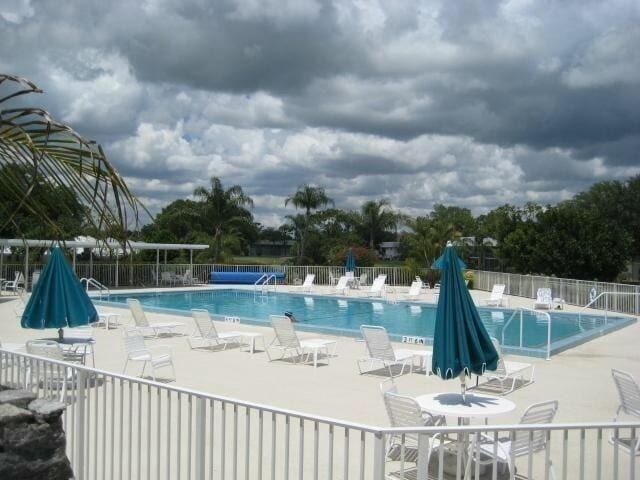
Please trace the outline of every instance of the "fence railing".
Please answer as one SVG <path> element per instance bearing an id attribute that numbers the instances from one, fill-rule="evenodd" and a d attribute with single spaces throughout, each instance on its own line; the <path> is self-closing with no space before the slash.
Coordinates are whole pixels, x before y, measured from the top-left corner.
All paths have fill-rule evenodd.
<path id="1" fill-rule="evenodd" d="M 189 269 L 197 282 L 208 283 L 211 271 L 232 272 L 281 272 L 285 274 L 287 283 L 291 284 L 304 279 L 306 275 L 312 273 L 316 275 L 315 284 L 330 285 L 347 270 L 342 266 L 243 265 L 209 264 L 160 264 L 158 269 L 155 263 L 116 264 L 94 263 L 76 263 L 75 267 L 78 277 L 93 278 L 107 287 L 142 286 L 147 287 L 161 285 L 161 272 L 170 272 L 176 275 L 183 275 Z M 495 272 L 474 270 L 473 289 L 490 291 L 495 283 L 506 284 L 505 294 L 529 298 L 536 298 L 537 289 L 544 287 L 551 288 L 553 297 L 561 298 L 568 304 L 583 306 L 589 303 L 593 296 L 606 292 L 613 294 L 592 304 L 591 308 L 636 315 L 640 315 L 640 286 L 622 284 Z M 415 279 L 415 272 L 403 267 L 356 267 L 355 276 L 366 275 L 368 284 L 377 276 L 384 273 L 387 277 L 386 283 L 391 286 L 408 286 Z M 24 263 L 4 263 L 0 278 L 13 278 L 16 271 L 24 271 Z M 422 269 L 419 273 L 424 278 L 437 278 L 438 272 L 430 269 Z M 43 269 L 41 264 L 30 264 L 29 269 L 29 279 L 34 271 Z"/>
<path id="2" fill-rule="evenodd" d="M 538 288 L 551 288 L 553 297 L 562 298 L 566 303 L 579 306 L 586 305 L 597 296 L 605 292 L 611 294 L 602 296 L 592 304 L 591 308 L 635 315 L 640 315 L 640 286 L 622 284 L 538 276 L 513 274 L 500 272 L 474 271 L 474 289 L 490 291 L 494 284 L 505 284 L 505 294 L 529 298 L 536 298 Z"/>
<path id="3" fill-rule="evenodd" d="M 63 421 L 67 437 L 67 450 L 77 479 L 210 479 L 365 479 L 382 480 L 388 478 L 462 478 L 466 471 L 469 478 L 507 478 L 524 478 L 549 478 L 550 467 L 564 479 L 635 479 L 636 456 L 623 445 L 635 446 L 640 422 L 522 425 L 479 425 L 460 427 L 389 428 L 358 424 L 219 396 L 6 350 L 0 349 L 0 385 L 25 388 L 43 397 L 55 397 L 68 405 Z M 504 450 L 508 439 L 519 440 L 519 449 Z M 516 468 L 508 468 L 510 458 Z"/>

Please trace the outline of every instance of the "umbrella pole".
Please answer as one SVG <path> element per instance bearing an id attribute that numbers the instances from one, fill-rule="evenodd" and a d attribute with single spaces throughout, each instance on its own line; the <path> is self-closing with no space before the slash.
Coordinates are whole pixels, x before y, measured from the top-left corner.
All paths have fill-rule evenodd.
<path id="1" fill-rule="evenodd" d="M 463 403 L 466 404 L 466 377 L 465 372 L 466 371 L 462 370 L 459 375 L 459 377 L 461 384 L 461 391 Z"/>

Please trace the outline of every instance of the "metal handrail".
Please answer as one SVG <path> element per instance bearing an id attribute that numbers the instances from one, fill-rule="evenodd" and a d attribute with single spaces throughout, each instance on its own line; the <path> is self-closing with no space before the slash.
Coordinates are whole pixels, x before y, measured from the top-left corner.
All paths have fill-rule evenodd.
<path id="1" fill-rule="evenodd" d="M 604 311 L 605 323 L 608 321 L 609 305 L 609 297 L 613 295 L 615 296 L 622 295 L 635 295 L 640 297 L 640 293 L 632 292 L 610 292 L 606 291 L 596 295 L 593 300 L 590 300 L 585 306 L 581 308 L 578 312 L 579 321 L 581 321 L 581 314 L 593 305 L 597 303 L 600 298 L 604 297 L 605 301 L 605 307 Z"/>
<path id="2" fill-rule="evenodd" d="M 517 307 L 504 325 L 502 331 L 502 335 L 501 344 L 505 345 L 504 344 L 505 336 L 505 332 L 507 328 L 515 316 L 519 311 L 520 315 L 520 334 L 519 345 L 522 349 L 523 345 L 523 312 L 528 311 L 536 314 L 537 315 L 542 315 L 546 316 L 547 322 L 547 336 L 546 359 L 549 360 L 551 355 L 551 318 L 548 312 L 544 312 L 526 307 Z"/>
<path id="3" fill-rule="evenodd" d="M 84 277 L 80 279 L 80 283 L 86 283 L 86 291 L 89 292 L 89 287 L 92 286 L 96 288 L 100 291 L 100 298 L 102 298 L 103 291 L 106 292 L 107 297 L 110 296 L 110 289 L 95 279 L 93 278 L 88 278 Z"/>

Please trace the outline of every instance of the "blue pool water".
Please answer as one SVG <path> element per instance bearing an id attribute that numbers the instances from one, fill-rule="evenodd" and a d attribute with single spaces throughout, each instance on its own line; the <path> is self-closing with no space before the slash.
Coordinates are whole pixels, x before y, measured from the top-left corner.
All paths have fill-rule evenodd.
<path id="1" fill-rule="evenodd" d="M 433 336 L 436 312 L 436 305 L 432 304 L 401 302 L 393 304 L 380 300 L 362 299 L 280 293 L 273 293 L 263 296 L 249 290 L 225 289 L 178 292 L 145 293 L 110 296 L 109 302 L 123 303 L 129 298 L 138 298 L 146 310 L 169 311 L 189 315 L 189 309 L 196 308 L 206 309 L 213 315 L 231 315 L 240 317 L 244 322 L 268 324 L 268 315 L 281 315 L 286 311 L 293 312 L 301 329 L 326 331 L 354 336 L 359 334 L 359 325 L 366 324 L 384 326 L 392 336 L 398 339 L 403 335 L 425 337 L 428 344 Z M 521 321 L 520 311 L 505 309 L 479 308 L 480 315 L 489 334 L 501 340 L 507 351 L 528 355 L 539 356 L 546 353 L 548 323 L 546 315 L 524 311 Z M 632 317 L 616 316 L 582 315 L 551 311 L 551 327 L 552 353 L 556 353 L 591 338 L 621 327 L 635 321 Z"/>

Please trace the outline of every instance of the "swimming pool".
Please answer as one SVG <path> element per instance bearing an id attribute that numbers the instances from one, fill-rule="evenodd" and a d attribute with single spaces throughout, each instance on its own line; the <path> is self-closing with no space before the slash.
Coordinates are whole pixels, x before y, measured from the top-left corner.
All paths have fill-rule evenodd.
<path id="1" fill-rule="evenodd" d="M 432 304 L 406 302 L 388 303 L 383 300 L 322 296 L 309 294 L 271 293 L 263 295 L 246 290 L 228 288 L 211 290 L 122 294 L 111 294 L 108 302 L 125 303 L 127 298 L 138 298 L 145 309 L 189 315 L 192 308 L 205 308 L 213 315 L 231 315 L 240 317 L 245 323 L 268 324 L 268 315 L 281 315 L 286 311 L 292 312 L 299 323 L 298 328 L 359 337 L 359 327 L 363 324 L 384 326 L 393 338 L 400 340 L 402 336 L 424 337 L 427 343 L 431 343 L 435 324 L 436 306 Z M 545 314 L 519 310 L 487 308 L 479 307 L 479 313 L 489 334 L 501 340 L 506 351 L 531 356 L 546 356 L 548 322 Z M 581 315 L 551 310 L 551 353 L 557 353 L 592 338 L 622 327 L 636 320 L 632 317 L 610 314 L 607 319 L 601 315 Z"/>

